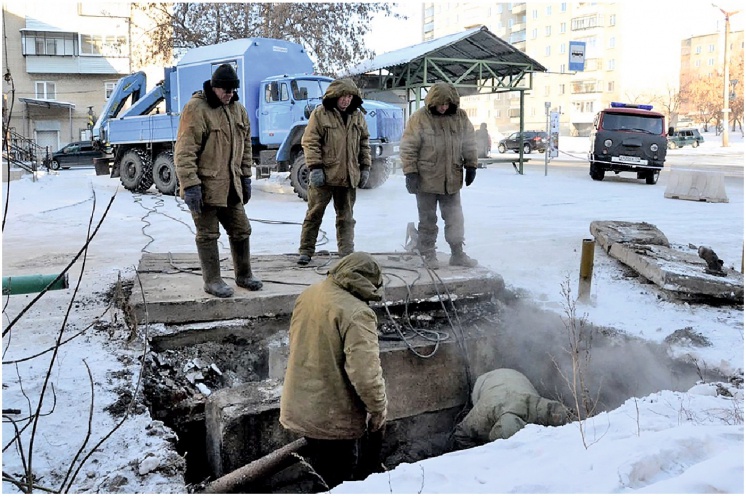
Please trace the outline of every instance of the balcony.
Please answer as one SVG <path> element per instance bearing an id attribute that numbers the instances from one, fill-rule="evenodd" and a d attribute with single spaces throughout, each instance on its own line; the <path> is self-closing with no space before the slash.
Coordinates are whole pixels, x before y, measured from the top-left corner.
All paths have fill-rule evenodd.
<path id="1" fill-rule="evenodd" d="M 521 14 L 525 12 L 526 12 L 526 4 L 527 3 L 524 2 L 520 3 L 514 3 L 512 7 L 511 12 L 513 14 Z"/>

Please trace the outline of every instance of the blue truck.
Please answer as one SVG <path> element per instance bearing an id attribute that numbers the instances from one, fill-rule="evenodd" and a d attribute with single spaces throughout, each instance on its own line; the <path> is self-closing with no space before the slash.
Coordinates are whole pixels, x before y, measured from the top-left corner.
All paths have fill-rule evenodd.
<path id="1" fill-rule="evenodd" d="M 138 71 L 119 80 L 92 130 L 92 139 L 96 147 L 107 152 L 107 156 L 96 161 L 96 173 L 118 177 L 125 188 L 134 192 L 146 192 L 153 184 L 160 193 L 171 195 L 178 193 L 178 182 L 175 172 L 173 153 L 181 111 L 194 92 L 201 90 L 203 83 L 221 63 L 233 64 L 240 79 L 239 98 L 246 108 L 250 119 L 255 170 L 257 179 L 268 178 L 271 172 L 289 172 L 291 186 L 300 198 L 307 200 L 308 171 L 300 142 L 311 112 L 321 101 L 323 95 L 333 78 L 315 74 L 312 61 L 301 44 L 282 40 L 263 38 L 247 38 L 191 49 L 175 65 L 164 69 L 164 79 L 146 93 L 146 74 Z M 364 100 L 372 157 L 371 175 L 366 188 L 376 188 L 386 181 L 392 168 L 390 158 L 397 155 L 404 124 L 404 111 L 399 107 L 383 102 Z M 128 101 L 131 105 L 123 111 Z"/>

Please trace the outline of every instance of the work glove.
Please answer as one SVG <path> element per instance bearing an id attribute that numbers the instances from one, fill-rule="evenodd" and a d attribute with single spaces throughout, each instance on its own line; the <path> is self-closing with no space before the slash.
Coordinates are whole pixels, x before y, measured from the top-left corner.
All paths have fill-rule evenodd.
<path id="1" fill-rule="evenodd" d="M 202 214 L 203 201 L 201 185 L 195 185 L 190 187 L 189 187 L 184 190 L 184 200 L 190 210 L 191 211 L 196 214 Z"/>
<path id="2" fill-rule="evenodd" d="M 377 432 L 383 428 L 386 422 L 387 411 L 386 407 L 382 412 L 369 414 L 369 417 L 367 425 L 369 432 Z"/>
<path id="3" fill-rule="evenodd" d="M 325 183 L 325 176 L 323 168 L 317 168 L 311 170 L 309 177 L 309 184 L 315 187 L 322 187 Z"/>
<path id="4" fill-rule="evenodd" d="M 242 189 L 243 203 L 244 205 L 250 200 L 251 196 L 251 177 L 241 177 Z"/>
<path id="5" fill-rule="evenodd" d="M 416 194 L 419 190 L 420 178 L 418 173 L 409 173 L 405 175 L 405 178 L 407 191 L 411 194 Z"/>
<path id="6" fill-rule="evenodd" d="M 361 175 L 360 180 L 358 184 L 358 188 L 363 188 L 367 183 L 369 179 L 370 174 L 370 170 L 368 169 L 361 169 Z"/>
<path id="7" fill-rule="evenodd" d="M 471 185 L 474 180 L 476 176 L 476 168 L 471 167 L 467 167 L 466 169 L 465 167 L 465 182 L 466 186 L 467 186 Z"/>

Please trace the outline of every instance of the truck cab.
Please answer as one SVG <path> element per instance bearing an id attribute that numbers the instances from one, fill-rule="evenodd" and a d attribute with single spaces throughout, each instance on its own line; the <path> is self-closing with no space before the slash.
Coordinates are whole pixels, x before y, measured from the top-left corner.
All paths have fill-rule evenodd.
<path id="1" fill-rule="evenodd" d="M 672 127 L 667 131 L 665 127 L 665 115 L 652 111 L 652 105 L 632 104 L 612 102 L 610 107 L 599 112 L 595 117 L 590 137 L 590 147 L 589 158 L 591 179 L 598 181 L 603 180 L 606 171 L 612 171 L 616 174 L 623 172 L 635 172 L 638 179 L 645 179 L 647 184 L 656 184 L 661 170 L 664 166 L 667 148 L 667 135 L 672 133 Z"/>

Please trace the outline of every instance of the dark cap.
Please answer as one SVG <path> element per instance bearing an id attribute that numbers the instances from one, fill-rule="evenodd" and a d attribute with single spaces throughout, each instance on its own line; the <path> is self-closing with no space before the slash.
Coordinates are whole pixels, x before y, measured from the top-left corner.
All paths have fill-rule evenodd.
<path id="1" fill-rule="evenodd" d="M 228 64 L 221 64 L 214 72 L 211 79 L 211 86 L 215 88 L 220 88 L 228 90 L 238 88 L 240 87 L 240 82 L 237 74 L 232 65 Z"/>

